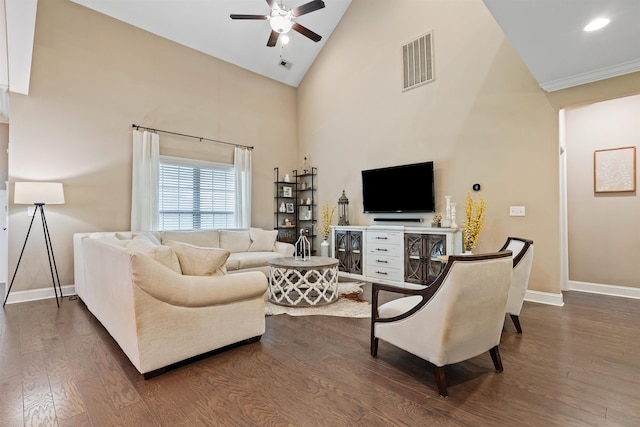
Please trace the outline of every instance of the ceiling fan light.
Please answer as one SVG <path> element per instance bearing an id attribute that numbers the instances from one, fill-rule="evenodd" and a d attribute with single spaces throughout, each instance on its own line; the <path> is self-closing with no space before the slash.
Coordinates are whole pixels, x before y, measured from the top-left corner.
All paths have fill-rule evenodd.
<path id="1" fill-rule="evenodd" d="M 276 16 L 272 16 L 270 20 L 270 25 L 273 30 L 279 33 L 283 34 L 288 32 L 291 30 L 293 23 L 289 18 L 285 16 L 278 15 Z"/>
<path id="2" fill-rule="evenodd" d="M 285 34 L 280 37 L 280 42 L 281 40 L 282 45 L 284 45 L 288 44 L 290 40 L 288 35 Z"/>

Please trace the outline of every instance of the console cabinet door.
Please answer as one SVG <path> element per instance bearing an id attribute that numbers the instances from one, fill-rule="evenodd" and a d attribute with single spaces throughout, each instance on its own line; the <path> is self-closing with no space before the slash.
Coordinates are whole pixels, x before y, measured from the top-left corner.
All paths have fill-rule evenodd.
<path id="1" fill-rule="evenodd" d="M 406 233 L 405 236 L 405 282 L 419 284 L 423 284 L 425 275 L 424 271 L 425 267 L 424 259 L 423 240 L 424 235 L 418 234 Z"/>
<path id="2" fill-rule="evenodd" d="M 335 230 L 335 255 L 338 260 L 338 265 L 339 271 L 355 274 L 362 274 L 362 242 L 363 234 L 361 231 Z"/>
<path id="3" fill-rule="evenodd" d="M 440 273 L 444 264 L 437 257 L 446 254 L 446 235 L 414 233 L 405 233 L 405 282 L 426 285 L 432 283 Z"/>

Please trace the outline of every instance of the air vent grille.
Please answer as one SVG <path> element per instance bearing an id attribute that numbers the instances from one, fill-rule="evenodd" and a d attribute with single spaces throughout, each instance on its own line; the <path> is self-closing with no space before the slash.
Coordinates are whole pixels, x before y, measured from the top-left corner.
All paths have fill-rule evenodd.
<path id="1" fill-rule="evenodd" d="M 428 83 L 434 80 L 433 64 L 432 31 L 402 46 L 403 76 L 403 91 L 405 91 Z"/>

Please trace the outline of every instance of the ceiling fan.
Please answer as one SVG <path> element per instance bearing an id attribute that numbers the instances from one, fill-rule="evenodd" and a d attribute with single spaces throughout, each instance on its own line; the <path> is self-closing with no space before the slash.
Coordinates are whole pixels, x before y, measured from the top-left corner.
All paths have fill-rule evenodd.
<path id="1" fill-rule="evenodd" d="M 266 0 L 271 10 L 270 15 L 230 14 L 231 19 L 260 20 L 268 20 L 272 29 L 266 46 L 272 47 L 276 45 L 280 35 L 285 34 L 292 30 L 296 31 L 317 43 L 322 37 L 316 33 L 301 25 L 294 21 L 294 19 L 305 14 L 324 8 L 326 4 L 321 0 L 315 0 L 291 9 L 287 8 L 281 1 L 271 0 Z"/>

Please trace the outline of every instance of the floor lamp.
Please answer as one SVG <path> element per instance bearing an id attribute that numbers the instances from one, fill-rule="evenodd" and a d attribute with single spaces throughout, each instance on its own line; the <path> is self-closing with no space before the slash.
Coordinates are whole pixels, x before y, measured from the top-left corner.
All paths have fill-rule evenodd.
<path id="1" fill-rule="evenodd" d="M 59 307 L 58 290 L 60 299 L 63 297 L 52 245 L 44 210 L 44 204 L 65 204 L 63 186 L 61 183 L 48 182 L 16 182 L 14 192 L 14 204 L 20 204 L 35 205 L 35 210 L 32 217 L 20 255 L 11 282 L 4 300 L 3 307 L 5 306 L 15 279 L 30 233 L 36 215 L 40 212 L 43 228 L 46 247 L 57 306 Z"/>

